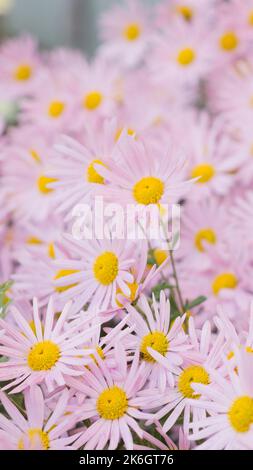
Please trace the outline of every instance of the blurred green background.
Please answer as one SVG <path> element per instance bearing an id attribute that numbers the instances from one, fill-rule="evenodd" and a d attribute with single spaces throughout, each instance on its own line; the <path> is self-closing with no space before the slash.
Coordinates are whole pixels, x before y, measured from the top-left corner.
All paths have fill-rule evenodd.
<path id="1" fill-rule="evenodd" d="M 65 46 L 77 47 L 83 49 L 88 55 L 92 55 L 98 42 L 96 25 L 99 14 L 110 7 L 111 5 L 124 3 L 124 0 L 0 0 L 0 14 L 2 5 L 12 1 L 12 5 L 9 12 L 2 16 L 0 28 L 2 37 L 17 35 L 23 32 L 29 32 L 35 35 L 44 47 Z M 157 0 L 142 0 L 145 5 L 157 3 Z"/>

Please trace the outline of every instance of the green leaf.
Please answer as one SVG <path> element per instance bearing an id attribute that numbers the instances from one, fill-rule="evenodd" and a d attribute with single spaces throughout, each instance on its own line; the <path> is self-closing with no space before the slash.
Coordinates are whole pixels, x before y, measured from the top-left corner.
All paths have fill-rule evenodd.
<path id="1" fill-rule="evenodd" d="M 192 301 L 191 302 L 187 302 L 185 306 L 185 310 L 189 310 L 199 305 L 200 305 L 206 301 L 208 299 L 204 296 L 200 296 L 198 297 Z"/>

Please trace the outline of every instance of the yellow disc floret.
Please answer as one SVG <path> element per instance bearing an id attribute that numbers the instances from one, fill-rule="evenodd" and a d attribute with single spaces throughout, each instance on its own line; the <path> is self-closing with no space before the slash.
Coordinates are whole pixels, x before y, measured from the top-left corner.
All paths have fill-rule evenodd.
<path id="1" fill-rule="evenodd" d="M 34 371 L 50 370 L 56 363 L 60 357 L 60 350 L 57 344 L 49 340 L 45 340 L 35 344 L 30 350 L 28 354 L 27 361 L 30 368 Z"/>
<path id="2" fill-rule="evenodd" d="M 56 119 L 56 118 L 60 117 L 63 113 L 65 109 L 65 105 L 63 102 L 59 101 L 54 101 L 52 102 L 51 102 L 48 108 L 48 115 L 51 117 Z"/>
<path id="3" fill-rule="evenodd" d="M 141 31 L 140 27 L 137 23 L 133 23 L 126 26 L 123 32 L 124 37 L 129 41 L 134 41 L 138 39 L 141 33 Z"/>
<path id="4" fill-rule="evenodd" d="M 24 442 L 26 438 L 27 436 L 28 438 L 31 450 L 34 449 L 40 444 L 43 450 L 48 450 L 50 447 L 50 442 L 48 433 L 38 428 L 31 428 L 27 430 L 27 435 L 21 438 L 20 439 L 18 443 L 18 450 L 24 450 L 25 446 Z"/>
<path id="5" fill-rule="evenodd" d="M 221 289 L 235 289 L 238 283 L 238 281 L 236 277 L 233 273 L 227 272 L 226 273 L 222 273 L 216 276 L 214 280 L 212 285 L 213 293 L 216 295 L 218 295 Z"/>
<path id="6" fill-rule="evenodd" d="M 54 278 L 54 280 L 60 279 L 60 278 L 72 275 L 73 274 L 75 274 L 79 272 L 78 270 L 67 270 L 63 269 L 58 271 Z M 60 293 L 64 292 L 69 289 L 76 286 L 78 284 L 74 283 L 76 284 L 72 284 L 63 286 L 57 286 L 56 285 L 55 290 Z"/>
<path id="7" fill-rule="evenodd" d="M 103 419 L 110 420 L 115 420 L 120 418 L 124 416 L 128 408 L 128 401 L 127 396 L 124 390 L 117 386 L 113 386 L 103 391 L 99 396 L 97 400 L 96 407 L 99 414 Z"/>
<path id="8" fill-rule="evenodd" d="M 192 178 L 200 178 L 195 182 L 198 183 L 206 183 L 211 180 L 214 176 L 215 175 L 215 171 L 214 167 L 210 164 L 206 163 L 202 163 L 193 168 L 193 169 L 191 173 Z"/>
<path id="9" fill-rule="evenodd" d="M 97 109 L 101 104 L 103 100 L 103 95 L 98 91 L 92 91 L 86 95 L 83 101 L 83 104 L 86 109 L 90 111 L 93 111 Z"/>
<path id="10" fill-rule="evenodd" d="M 155 177 L 149 176 L 150 177 L 145 177 L 136 183 L 133 189 L 133 195 L 135 200 L 140 204 L 146 205 L 159 203 L 159 202 L 162 197 L 164 193 L 164 184 L 161 179 Z"/>
<path id="11" fill-rule="evenodd" d="M 15 69 L 14 74 L 14 79 L 18 81 L 26 81 L 30 79 L 32 75 L 32 69 L 30 65 L 28 64 L 21 64 Z"/>
<path id="12" fill-rule="evenodd" d="M 243 433 L 249 431 L 250 427 L 253 423 L 253 398 L 249 396 L 241 396 L 234 401 L 228 412 L 228 418 L 231 424 L 235 431 L 239 433 Z"/>
<path id="13" fill-rule="evenodd" d="M 97 171 L 94 167 L 94 164 L 102 165 L 105 166 L 102 161 L 98 159 L 94 159 L 89 165 L 86 172 L 86 177 L 88 182 L 93 183 L 100 184 L 104 184 L 104 179 Z"/>
<path id="14" fill-rule="evenodd" d="M 143 337 L 141 342 L 140 349 L 141 354 L 144 360 L 148 362 L 155 363 L 155 359 L 151 356 L 147 349 L 149 347 L 153 349 L 159 353 L 163 356 L 165 356 L 168 351 L 169 347 L 169 343 L 167 338 L 165 334 L 159 331 L 155 331 L 150 333 Z"/>
<path id="15" fill-rule="evenodd" d="M 196 54 L 194 50 L 192 48 L 188 47 L 179 51 L 177 56 L 177 60 L 180 65 L 184 67 L 188 66 L 194 62 L 196 58 Z"/>
<path id="16" fill-rule="evenodd" d="M 227 32 L 223 34 L 220 38 L 220 47 L 227 52 L 230 52 L 236 49 L 239 43 L 237 35 L 232 31 L 227 31 Z"/>
<path id="17" fill-rule="evenodd" d="M 119 269 L 119 265 L 117 256 L 112 252 L 107 251 L 103 253 L 97 257 L 94 263 L 93 268 L 94 275 L 97 281 L 101 284 L 106 286 L 111 284 L 116 278 L 118 274 Z"/>
<path id="18" fill-rule="evenodd" d="M 42 175 L 38 178 L 37 182 L 37 186 L 39 190 L 42 194 L 48 194 L 52 192 L 54 188 L 50 188 L 49 189 L 48 184 L 58 181 L 54 178 L 51 178 L 44 175 Z"/>
<path id="19" fill-rule="evenodd" d="M 178 383 L 178 388 L 182 395 L 186 398 L 198 399 L 202 395 L 196 394 L 191 385 L 193 383 L 200 383 L 206 385 L 210 384 L 210 380 L 208 372 L 206 371 L 204 367 L 197 365 L 187 367 L 180 375 Z"/>
<path id="20" fill-rule="evenodd" d="M 215 244 L 216 242 L 216 235 L 214 231 L 210 228 L 206 228 L 198 231 L 195 236 L 195 245 L 198 250 L 198 251 L 203 252 L 205 251 L 203 244 L 203 242 L 206 242 L 210 244 Z"/>

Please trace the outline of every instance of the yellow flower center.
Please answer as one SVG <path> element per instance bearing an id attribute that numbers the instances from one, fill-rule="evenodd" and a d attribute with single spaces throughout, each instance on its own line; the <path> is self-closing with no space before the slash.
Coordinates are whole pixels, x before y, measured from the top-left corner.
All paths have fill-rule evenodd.
<path id="1" fill-rule="evenodd" d="M 140 27 L 137 23 L 133 23 L 128 25 L 127 25 L 123 32 L 124 37 L 129 41 L 134 41 L 138 39 L 141 33 L 141 31 Z"/>
<path id="2" fill-rule="evenodd" d="M 52 192 L 53 190 L 53 188 L 48 188 L 48 184 L 52 183 L 57 181 L 57 179 L 48 177 L 43 175 L 42 175 L 38 178 L 37 182 L 37 186 L 39 190 L 42 194 L 48 194 Z"/>
<path id="3" fill-rule="evenodd" d="M 97 352 L 100 358 L 103 360 L 105 359 L 105 356 L 103 351 L 101 347 L 97 346 L 96 349 Z M 94 354 L 91 354 L 90 356 L 93 361 L 98 365 L 96 358 Z"/>
<path id="4" fill-rule="evenodd" d="M 233 31 L 229 31 L 225 33 L 220 37 L 220 47 L 227 52 L 230 52 L 236 49 L 238 45 L 239 41 L 237 36 Z"/>
<path id="5" fill-rule="evenodd" d="M 251 11 L 248 17 L 248 22 L 250 26 L 253 26 L 253 11 Z"/>
<path id="6" fill-rule="evenodd" d="M 216 276 L 214 280 L 212 285 L 213 293 L 216 295 L 218 295 L 221 289 L 234 289 L 237 287 L 238 281 L 236 277 L 233 273 L 227 273 L 222 273 Z"/>
<path id="7" fill-rule="evenodd" d="M 193 383 L 200 383 L 206 385 L 210 383 L 209 375 L 205 369 L 201 366 L 194 365 L 188 367 L 180 374 L 178 384 L 178 388 L 182 395 L 186 398 L 198 399 L 202 395 L 196 394 L 191 385 Z"/>
<path id="8" fill-rule="evenodd" d="M 103 391 L 99 396 L 97 400 L 96 407 L 99 414 L 103 419 L 110 420 L 115 420 L 120 418 L 124 416 L 128 408 L 128 401 L 127 396 L 124 390 L 117 386 L 113 386 Z"/>
<path id="9" fill-rule="evenodd" d="M 59 101 L 54 101 L 50 103 L 48 110 L 48 115 L 53 118 L 57 118 L 61 116 L 63 113 L 65 109 L 65 105 L 63 102 Z"/>
<path id="10" fill-rule="evenodd" d="M 48 433 L 38 428 L 32 428 L 28 429 L 27 434 L 31 448 L 35 447 L 39 441 L 44 451 L 45 450 L 48 450 L 50 447 L 50 442 L 49 438 Z M 25 445 L 24 442 L 24 437 L 19 440 L 18 445 L 18 450 L 24 450 Z"/>
<path id="11" fill-rule="evenodd" d="M 42 240 L 41 240 L 35 236 L 31 236 L 27 238 L 26 243 L 33 245 L 41 245 L 43 243 Z"/>
<path id="12" fill-rule="evenodd" d="M 168 256 L 168 252 L 165 250 L 159 249 L 155 249 L 153 252 L 154 257 L 157 265 L 159 266 L 165 261 Z"/>
<path id="13" fill-rule="evenodd" d="M 177 13 L 181 15 L 186 21 L 191 21 L 193 16 L 193 11 L 189 6 L 185 5 L 178 5 L 176 8 Z"/>
<path id="14" fill-rule="evenodd" d="M 196 55 L 195 51 L 191 48 L 187 47 L 179 51 L 177 58 L 178 63 L 182 66 L 187 66 L 191 64 L 195 61 L 196 57 Z"/>
<path id="15" fill-rule="evenodd" d="M 151 177 L 145 177 L 136 183 L 133 189 L 133 194 L 134 198 L 137 202 L 137 203 L 146 205 L 153 204 L 157 204 L 163 196 L 164 192 L 164 183 L 158 178 L 149 176 Z"/>
<path id="16" fill-rule="evenodd" d="M 245 346 L 247 347 L 245 348 L 247 353 L 251 353 L 252 355 L 253 351 L 253 348 L 249 346 Z"/>
<path id="17" fill-rule="evenodd" d="M 94 263 L 93 268 L 94 275 L 97 281 L 103 285 L 110 285 L 116 278 L 118 274 L 119 269 L 117 256 L 112 252 L 104 252 L 96 258 Z"/>
<path id="18" fill-rule="evenodd" d="M 93 111 L 98 108 L 101 104 L 103 100 L 103 95 L 98 91 L 92 91 L 86 95 L 83 101 L 84 107 L 90 111 Z"/>
<path id="19" fill-rule="evenodd" d="M 124 128 L 122 127 L 118 129 L 115 135 L 115 141 L 117 142 L 119 139 L 121 135 Z M 134 136 L 136 135 L 136 131 L 134 129 L 130 128 L 127 129 L 127 134 L 130 136 Z"/>
<path id="20" fill-rule="evenodd" d="M 194 168 L 193 169 L 191 173 L 192 178 L 200 178 L 195 182 L 199 184 L 201 183 L 205 183 L 209 181 L 213 178 L 215 174 L 215 170 L 213 166 L 210 164 L 204 163 L 198 165 Z"/>
<path id="21" fill-rule="evenodd" d="M 54 280 L 60 279 L 60 278 L 74 274 L 80 272 L 77 270 L 69 270 L 63 269 L 58 271 L 54 278 Z M 74 283 L 76 284 L 73 284 L 65 286 L 57 286 L 56 285 L 55 290 L 60 293 L 64 292 L 69 289 L 76 286 L 78 284 Z"/>
<path id="22" fill-rule="evenodd" d="M 243 433 L 249 431 L 250 427 L 253 423 L 253 398 L 249 396 L 241 396 L 234 401 L 228 412 L 228 418 L 232 426 L 236 432 Z"/>
<path id="23" fill-rule="evenodd" d="M 140 349 L 141 354 L 144 360 L 151 363 L 155 363 L 156 361 L 149 353 L 147 350 L 148 347 L 152 348 L 163 356 L 165 356 L 168 351 L 169 347 L 169 342 L 166 336 L 163 332 L 158 331 L 154 331 L 146 335 L 142 338 Z"/>
<path id="24" fill-rule="evenodd" d="M 21 64 L 15 69 L 14 74 L 14 76 L 15 80 L 20 81 L 26 81 L 30 79 L 32 75 L 33 72 L 31 66 L 27 64 Z"/>
<path id="25" fill-rule="evenodd" d="M 50 370 L 56 363 L 59 359 L 61 354 L 58 345 L 49 340 L 45 340 L 34 345 L 30 350 L 28 354 L 27 361 L 30 368 L 34 371 Z"/>
<path id="26" fill-rule="evenodd" d="M 104 166 L 105 166 L 101 160 L 97 159 L 96 159 L 92 161 L 88 167 L 86 173 L 87 181 L 91 183 L 102 184 L 104 184 L 104 178 L 98 173 L 94 167 L 94 164 L 98 164 Z"/>
<path id="27" fill-rule="evenodd" d="M 128 288 L 129 286 L 130 292 L 130 296 L 127 297 L 123 294 L 121 289 L 117 289 L 116 295 L 120 294 L 123 295 L 128 301 L 132 303 L 136 298 L 136 294 L 139 286 L 138 287 L 138 283 L 134 282 L 132 283 L 127 283 Z M 120 301 L 116 299 L 116 302 L 118 306 L 122 308 L 123 306 L 120 302 Z"/>
<path id="28" fill-rule="evenodd" d="M 199 230 L 195 236 L 195 245 L 198 250 L 198 251 L 203 252 L 205 251 L 203 244 L 203 241 L 207 242 L 211 244 L 215 244 L 216 242 L 217 241 L 215 232 L 211 229 L 209 228 L 205 228 L 207 229 L 203 229 Z"/>

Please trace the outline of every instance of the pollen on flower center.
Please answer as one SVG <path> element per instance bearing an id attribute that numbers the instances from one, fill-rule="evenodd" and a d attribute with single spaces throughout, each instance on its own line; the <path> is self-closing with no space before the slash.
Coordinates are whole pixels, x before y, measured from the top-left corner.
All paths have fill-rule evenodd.
<path id="1" fill-rule="evenodd" d="M 32 75 L 32 69 L 30 65 L 28 64 L 21 64 L 15 69 L 14 74 L 14 78 L 19 81 L 26 81 L 30 79 Z"/>
<path id="2" fill-rule="evenodd" d="M 161 249 L 157 249 L 159 248 L 155 249 L 154 248 L 153 255 L 157 265 L 160 266 L 168 257 L 168 251 Z"/>
<path id="3" fill-rule="evenodd" d="M 163 356 L 165 356 L 168 351 L 169 347 L 169 342 L 166 336 L 163 332 L 158 331 L 154 331 L 146 335 L 142 338 L 140 349 L 141 354 L 144 360 L 148 362 L 155 363 L 156 361 L 149 353 L 147 349 L 149 347 L 153 349 L 159 353 Z"/>
<path id="4" fill-rule="evenodd" d="M 54 280 L 56 280 L 66 276 L 71 276 L 69 275 L 75 274 L 79 272 L 78 270 L 67 270 L 63 269 L 58 271 L 54 278 Z M 64 292 L 69 289 L 76 286 L 78 284 L 71 284 L 69 285 L 61 286 L 57 286 L 56 285 L 55 290 L 60 293 Z"/>
<path id="5" fill-rule="evenodd" d="M 149 176 L 151 177 L 145 177 L 136 183 L 133 189 L 133 195 L 136 201 L 140 204 L 148 205 L 151 204 L 157 204 L 163 196 L 164 192 L 164 183 L 158 178 Z"/>
<path id="6" fill-rule="evenodd" d="M 98 91 L 92 91 L 86 95 L 83 101 L 84 107 L 90 111 L 93 111 L 98 108 L 101 104 L 103 100 L 103 95 Z"/>
<path id="7" fill-rule="evenodd" d="M 211 244 L 215 244 L 217 240 L 215 232 L 211 229 L 210 228 L 206 228 L 198 231 L 195 236 L 195 245 L 198 250 L 198 251 L 203 252 L 205 251 L 203 244 L 204 241 Z"/>
<path id="8" fill-rule="evenodd" d="M 196 58 L 196 54 L 194 50 L 191 48 L 187 47 L 179 51 L 177 58 L 178 63 L 182 66 L 187 66 L 194 62 Z"/>
<path id="9" fill-rule="evenodd" d="M 124 416 L 128 408 L 128 401 L 127 396 L 124 390 L 117 386 L 113 386 L 103 391 L 99 396 L 97 400 L 96 407 L 99 414 L 103 419 L 110 420 L 115 420 L 120 418 Z"/>
<path id="10" fill-rule="evenodd" d="M 31 448 L 33 449 L 38 443 L 38 440 L 41 445 L 43 450 L 48 450 L 50 447 L 50 442 L 49 438 L 48 433 L 38 428 L 32 428 L 28 429 L 27 434 Z M 18 445 L 18 450 L 24 450 L 25 444 L 24 446 L 24 441 L 25 437 L 24 437 L 19 440 Z"/>
<path id="11" fill-rule="evenodd" d="M 60 357 L 60 350 L 58 345 L 48 340 L 46 340 L 33 345 L 28 354 L 27 361 L 30 368 L 35 371 L 50 370 L 56 363 Z"/>
<path id="12" fill-rule="evenodd" d="M 192 178 L 200 178 L 195 182 L 199 184 L 201 183 L 205 183 L 209 181 L 213 178 L 215 174 L 215 170 L 213 166 L 212 165 L 207 163 L 202 163 L 204 164 L 200 164 L 193 168 L 192 172 L 191 173 Z"/>
<path id="13" fill-rule="evenodd" d="M 104 178 L 98 173 L 94 167 L 94 164 L 97 164 L 105 166 L 101 160 L 97 159 L 96 159 L 92 161 L 88 167 L 86 173 L 87 181 L 91 183 L 102 184 L 104 184 Z"/>
<path id="14" fill-rule="evenodd" d="M 228 31 L 220 37 L 220 47 L 224 50 L 228 52 L 230 52 L 236 49 L 238 45 L 238 38 L 236 34 L 232 31 Z"/>
<path id="15" fill-rule="evenodd" d="M 48 115 L 53 118 L 57 118 L 61 116 L 63 113 L 65 109 L 65 105 L 63 102 L 59 101 L 54 101 L 50 103 L 48 110 Z"/>
<path id="16" fill-rule="evenodd" d="M 51 178 L 44 175 L 42 175 L 38 178 L 37 182 L 37 186 L 39 190 L 42 194 L 48 194 L 52 192 L 54 188 L 50 188 L 49 189 L 48 184 L 58 181 L 54 178 Z"/>
<path id="17" fill-rule="evenodd" d="M 141 30 L 138 24 L 137 23 L 133 23 L 128 25 L 127 25 L 123 32 L 124 37 L 129 41 L 134 41 L 138 39 L 141 33 Z"/>
<path id="18" fill-rule="evenodd" d="M 228 412 L 228 418 L 231 424 L 235 431 L 242 433 L 249 431 L 250 427 L 253 423 L 253 398 L 249 396 L 241 396 L 234 401 Z"/>
<path id="19" fill-rule="evenodd" d="M 225 289 L 234 289 L 237 287 L 238 281 L 235 275 L 232 273 L 226 272 L 228 273 L 222 273 L 216 276 L 213 282 L 212 287 L 214 294 L 217 295 L 219 294 L 220 290 Z"/>
<path id="20" fill-rule="evenodd" d="M 104 252 L 96 258 L 93 267 L 94 276 L 98 282 L 105 286 L 111 284 L 116 278 L 118 274 L 119 269 L 119 265 L 117 256 L 112 252 Z"/>
<path id="21" fill-rule="evenodd" d="M 191 20 L 193 16 L 193 11 L 189 6 L 185 5 L 180 5 L 176 6 L 176 8 L 177 13 L 178 13 L 187 21 L 191 21 Z"/>
<path id="22" fill-rule="evenodd" d="M 188 367 L 180 374 L 178 384 L 178 388 L 182 395 L 186 398 L 198 399 L 201 395 L 195 393 L 191 386 L 192 383 L 200 383 L 206 385 L 210 383 L 209 375 L 205 368 L 201 366 L 194 365 Z"/>

